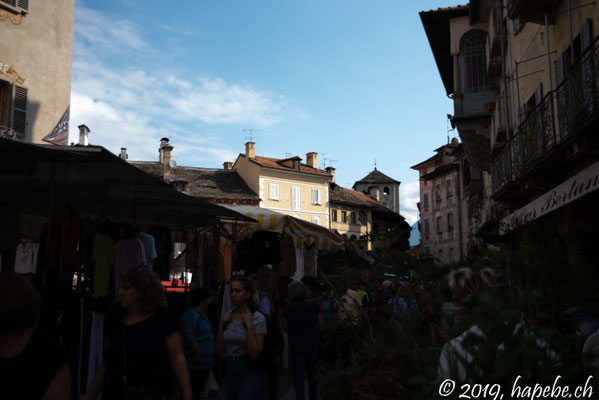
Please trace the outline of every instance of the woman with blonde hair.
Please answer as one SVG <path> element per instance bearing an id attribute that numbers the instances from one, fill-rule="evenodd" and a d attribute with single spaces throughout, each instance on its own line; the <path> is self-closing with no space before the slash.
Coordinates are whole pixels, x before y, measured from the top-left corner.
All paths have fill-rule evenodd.
<path id="1" fill-rule="evenodd" d="M 94 378 L 84 399 L 95 399 L 101 391 L 103 399 L 115 399 L 120 398 L 161 400 L 169 398 L 173 384 L 173 374 L 177 379 L 184 399 L 192 400 L 192 393 L 189 372 L 182 348 L 182 341 L 176 318 L 166 308 L 166 301 L 163 288 L 157 274 L 145 268 L 132 268 L 121 273 L 118 295 L 122 309 L 115 312 L 114 324 L 108 328 L 108 340 L 104 353 L 104 358 Z"/>
<path id="2" fill-rule="evenodd" d="M 225 383 L 227 400 L 256 400 L 264 398 L 265 384 L 265 373 L 266 365 L 262 365 L 260 358 L 264 345 L 264 339 L 267 332 L 266 317 L 258 311 L 259 301 L 256 289 L 252 282 L 249 278 L 237 275 L 231 279 L 231 299 L 234 309 L 223 316 L 219 324 L 216 336 L 216 351 L 218 355 L 225 354 Z"/>

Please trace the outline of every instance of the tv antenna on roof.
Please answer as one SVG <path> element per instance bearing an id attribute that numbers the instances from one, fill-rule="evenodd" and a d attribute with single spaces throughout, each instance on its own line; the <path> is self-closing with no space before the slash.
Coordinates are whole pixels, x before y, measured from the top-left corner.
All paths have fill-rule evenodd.
<path id="1" fill-rule="evenodd" d="M 285 156 L 286 159 L 291 157 L 292 155 L 292 154 L 286 151 L 284 152 Z"/>
<path id="2" fill-rule="evenodd" d="M 255 138 L 260 138 L 260 136 L 254 136 L 254 130 L 252 129 L 243 129 L 244 133 L 245 133 L 250 136 L 245 136 L 245 139 L 250 140 L 248 141 L 253 142 Z"/>

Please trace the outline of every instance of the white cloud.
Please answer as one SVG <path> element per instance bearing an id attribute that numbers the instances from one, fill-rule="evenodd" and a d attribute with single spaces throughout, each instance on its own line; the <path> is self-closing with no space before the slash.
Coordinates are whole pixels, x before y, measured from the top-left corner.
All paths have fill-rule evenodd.
<path id="1" fill-rule="evenodd" d="M 221 133 L 230 125 L 263 128 L 275 125 L 281 121 L 288 108 L 284 97 L 275 93 L 257 89 L 247 82 L 228 82 L 220 77 L 196 76 L 181 76 L 166 64 L 137 61 L 153 56 L 150 47 L 139 33 L 136 24 L 127 20 L 114 20 L 96 11 L 80 6 L 76 12 L 71 109 L 71 141 L 77 141 L 78 135 L 77 125 L 85 124 L 91 129 L 90 143 L 104 146 L 116 153 L 126 146 L 131 160 L 157 160 L 160 137 L 169 137 L 175 148 L 174 157 L 188 165 L 217 165 L 234 159 L 236 153 L 227 148 Z"/>
<path id="2" fill-rule="evenodd" d="M 405 217 L 407 222 L 412 225 L 419 220 L 419 214 L 417 204 L 420 200 L 420 191 L 419 193 L 420 184 L 418 180 L 417 182 L 403 183 L 400 187 L 400 198 L 401 214 Z"/>

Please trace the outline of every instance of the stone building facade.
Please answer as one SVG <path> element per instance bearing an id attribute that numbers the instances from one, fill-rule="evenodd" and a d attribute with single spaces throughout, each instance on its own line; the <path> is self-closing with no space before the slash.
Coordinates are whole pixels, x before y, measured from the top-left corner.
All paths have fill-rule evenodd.
<path id="1" fill-rule="evenodd" d="M 74 0 L 46 1 L 12 0 L 0 0 L 0 136 L 36 143 L 40 143 L 42 138 L 51 133 L 61 120 L 70 103 L 73 44 Z"/>
<path id="2" fill-rule="evenodd" d="M 400 210 L 400 198 L 399 189 L 401 182 L 395 180 L 379 171 L 376 168 L 363 178 L 356 182 L 354 184 L 352 188 L 357 191 L 363 192 L 393 211 L 399 214 Z"/>

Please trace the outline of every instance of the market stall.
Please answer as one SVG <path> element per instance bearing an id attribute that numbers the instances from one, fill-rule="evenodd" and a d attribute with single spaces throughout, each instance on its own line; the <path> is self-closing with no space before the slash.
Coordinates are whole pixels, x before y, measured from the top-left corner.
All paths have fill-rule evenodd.
<path id="1" fill-rule="evenodd" d="M 164 182 L 145 173 L 99 146 L 64 146 L 27 144 L 0 138 L 0 271 L 22 273 L 35 282 L 42 295 L 42 325 L 63 337 L 74 378 L 73 393 L 85 391 L 88 376 L 93 376 L 102 347 L 102 329 L 104 313 L 114 302 L 118 284 L 118 272 L 124 268 L 146 267 L 168 276 L 172 255 L 172 237 L 192 238 L 191 231 L 216 225 L 228 220 L 250 221 L 247 217 L 236 212 L 183 194 Z"/>

